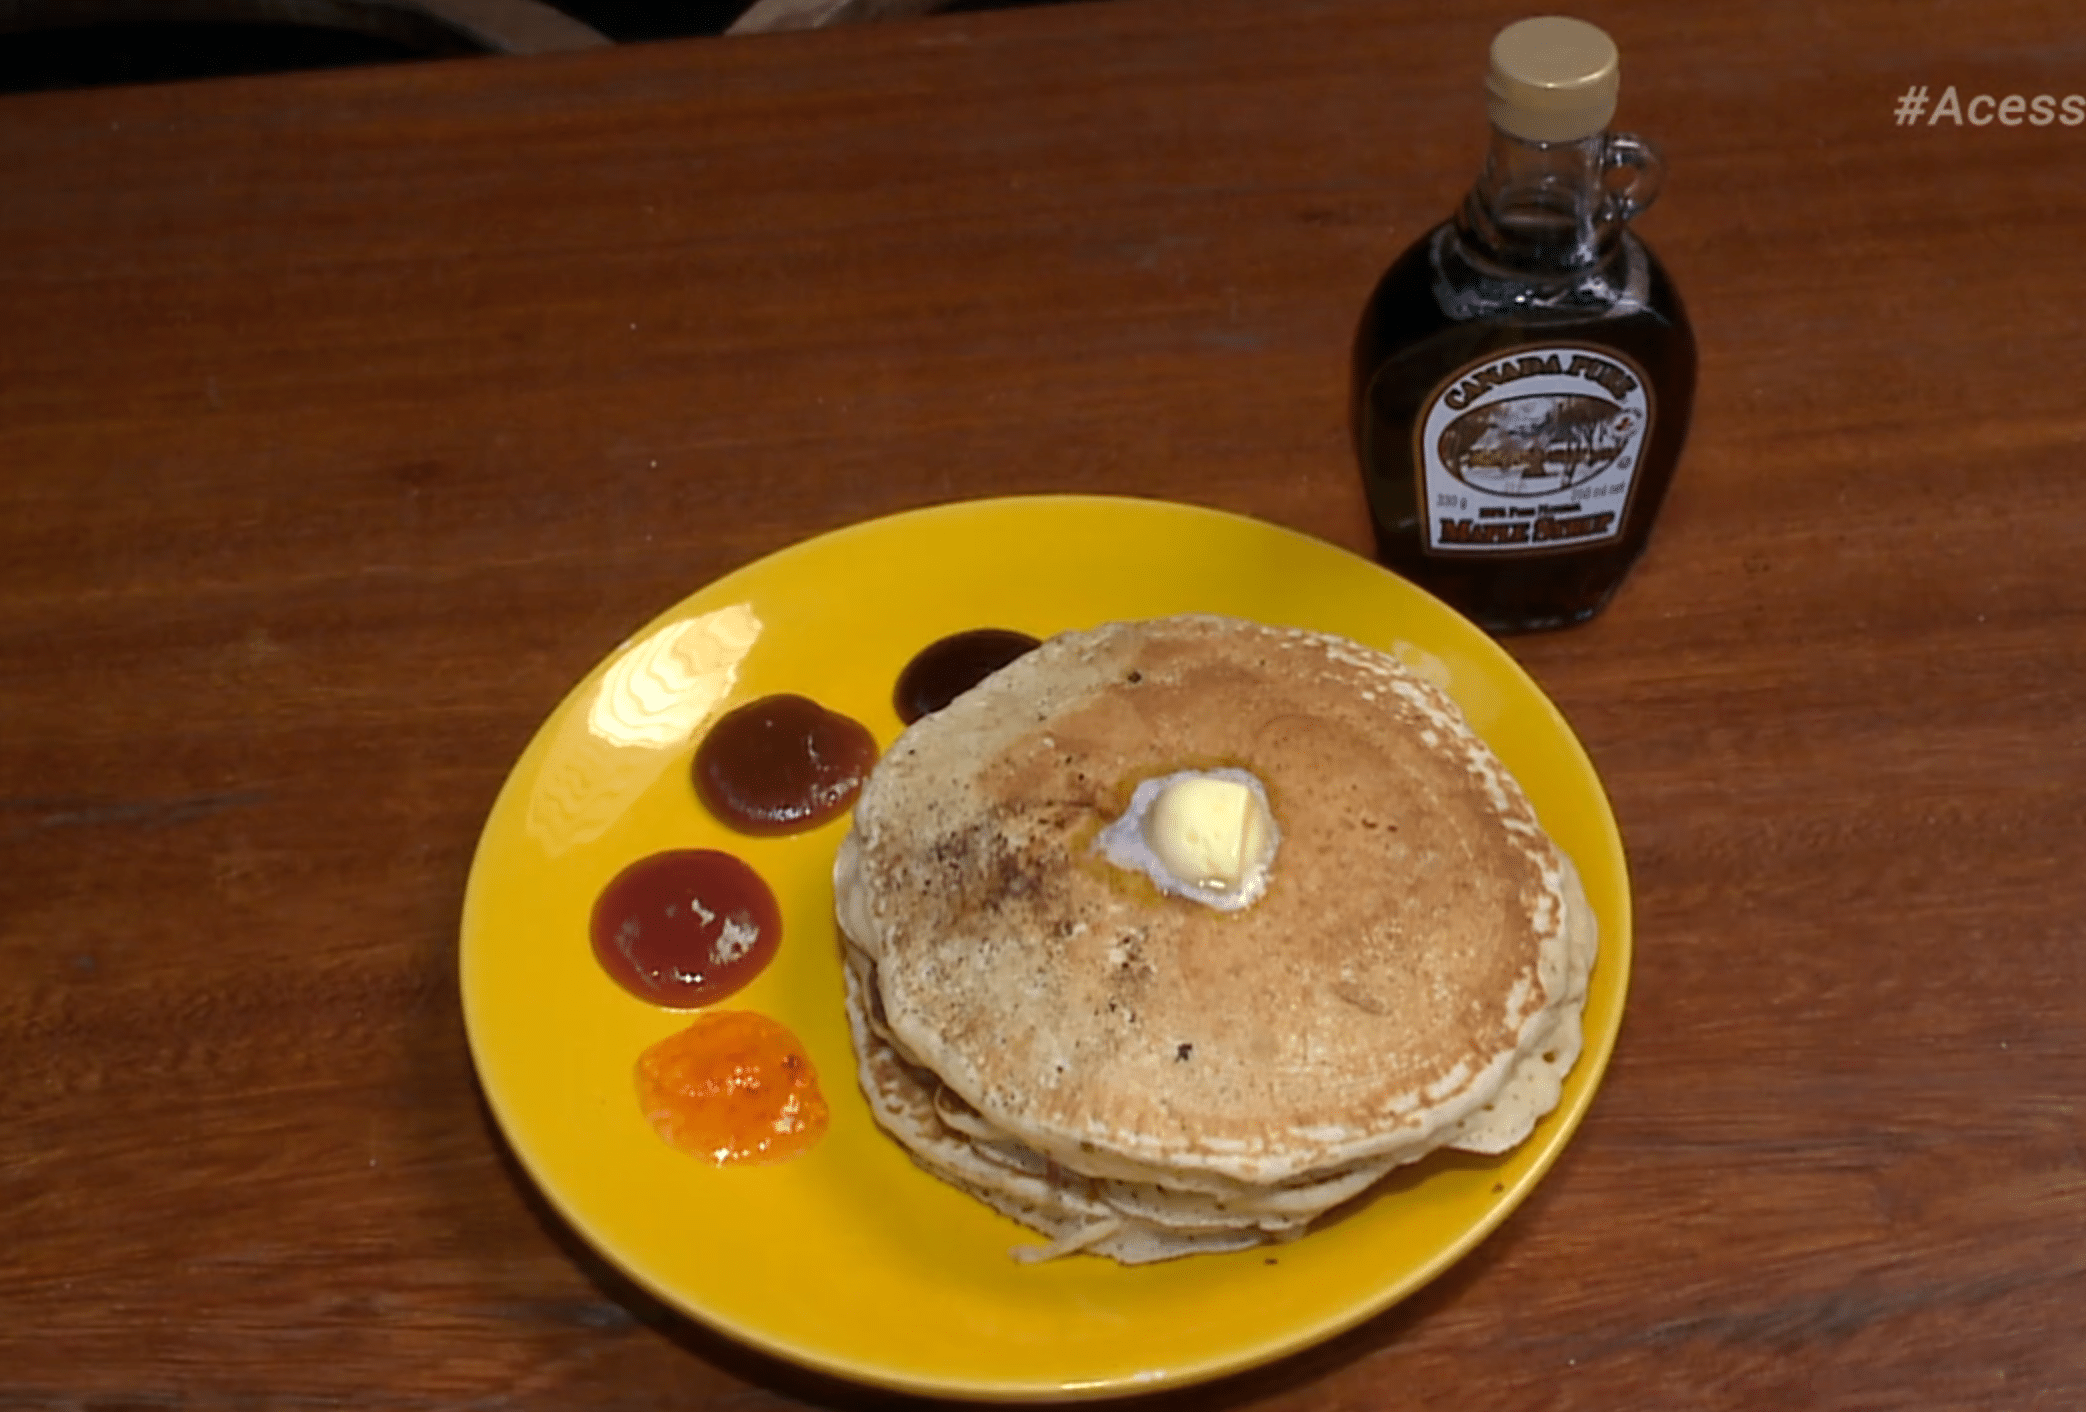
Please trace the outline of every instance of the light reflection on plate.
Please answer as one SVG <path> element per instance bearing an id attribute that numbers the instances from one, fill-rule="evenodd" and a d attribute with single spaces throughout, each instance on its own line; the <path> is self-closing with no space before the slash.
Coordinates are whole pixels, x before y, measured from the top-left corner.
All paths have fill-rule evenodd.
<path id="1" fill-rule="evenodd" d="M 1092 497 L 1039 497 L 961 503 L 882 519 L 804 542 L 718 580 L 664 614 L 582 681 L 537 732 L 496 801 L 474 861 L 462 922 L 461 982 L 472 1052 L 492 1110 L 524 1166 L 565 1218 L 607 1258 L 670 1305 L 754 1347 L 827 1372 L 897 1389 L 970 1397 L 1068 1399 L 1172 1387 L 1258 1364 L 1327 1337 L 1388 1306 L 1444 1270 L 1505 1218 L 1547 1169 L 1589 1105 L 1619 1028 L 1631 957 L 1628 883 L 1619 837 L 1599 779 L 1561 716 L 1501 649 L 1445 607 L 1371 563 L 1311 538 L 1231 514 L 1160 502 Z M 687 780 L 695 736 L 725 707 L 773 692 L 799 692 L 863 722 L 887 746 L 901 728 L 890 699 L 897 675 L 916 650 L 949 633 L 992 625 L 1036 634 L 1185 611 L 1209 611 L 1344 634 L 1391 652 L 1444 683 L 1521 781 L 1547 827 L 1579 864 L 1603 932 L 1586 1013 L 1587 1045 L 1559 1107 L 1519 1149 L 1497 1160 L 1442 1156 L 1393 1175 L 1384 1192 L 1338 1223 L 1291 1245 L 1127 1269 L 1093 1256 L 1020 1266 L 1007 1254 L 1027 1233 L 919 1170 L 876 1130 L 854 1084 L 828 871 L 845 819 L 790 839 L 736 837 L 704 815 Z M 634 1100 L 632 1066 L 642 1049 L 687 1021 L 631 998 L 594 967 L 585 928 L 593 896 L 624 865 L 655 850 L 710 846 L 738 853 L 766 877 L 782 902 L 784 934 L 778 961 L 727 1005 L 773 1014 L 804 1039 L 832 1108 L 832 1129 L 813 1153 L 777 1167 L 711 1169 L 670 1150 L 651 1133 Z M 590 712 L 620 694 L 616 729 L 589 727 Z"/>
<path id="2" fill-rule="evenodd" d="M 740 665 L 758 640 L 762 625 L 749 604 L 734 603 L 699 614 L 669 619 L 622 649 L 591 678 L 584 699 L 571 701 L 554 722 L 556 737 L 546 752 L 549 768 L 526 802 L 525 819 L 529 836 L 551 855 L 598 838 L 658 774 L 660 753 L 689 749 L 733 694 Z"/>

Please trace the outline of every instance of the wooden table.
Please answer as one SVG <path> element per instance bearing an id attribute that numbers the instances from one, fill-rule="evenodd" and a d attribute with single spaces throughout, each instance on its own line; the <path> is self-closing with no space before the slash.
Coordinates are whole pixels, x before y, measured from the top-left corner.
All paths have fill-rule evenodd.
<path id="1" fill-rule="evenodd" d="M 907 1405 L 745 1353 L 640 1297 L 548 1218 L 486 1121 L 464 1047 L 454 970 L 459 905 L 476 833 L 509 764 L 565 689 L 637 625 L 710 578 L 817 531 L 930 502 L 1026 491 L 1116 492 L 1225 506 L 1365 551 L 1369 534 L 1345 432 L 1344 356 L 1355 313 L 1379 268 L 1458 199 L 1480 154 L 1483 46 L 1512 9 L 1355 0 L 1122 0 L 801 35 L 0 101 L 0 1407 L 861 1408 Z M 1472 1256 L 1397 1309 L 1281 1364 L 1147 1405 L 1174 1408 L 2077 1408 L 2086 1405 L 2086 432 L 2081 365 L 2086 131 L 1969 100 L 2086 91 L 2077 20 L 2033 2 L 1904 11 L 1876 0 L 1804 0 L 1722 16 L 1622 0 L 1595 8 L 1626 56 L 1622 123 L 1663 141 L 1672 180 L 1643 226 L 1691 301 L 1704 367 L 1693 440 L 1653 550 L 1601 620 L 1510 647 L 1574 722 L 1609 786 L 1634 866 L 1639 961 L 1620 1048 L 1589 1121 L 1536 1196 Z M 1911 86 L 1954 87 L 1966 121 L 1896 121 Z"/>

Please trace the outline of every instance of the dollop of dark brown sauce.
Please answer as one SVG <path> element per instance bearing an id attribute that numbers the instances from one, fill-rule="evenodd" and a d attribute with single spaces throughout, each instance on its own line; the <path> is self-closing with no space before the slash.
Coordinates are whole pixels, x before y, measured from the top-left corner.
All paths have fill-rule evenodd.
<path id="1" fill-rule="evenodd" d="M 729 853 L 696 849 L 659 852 L 635 862 L 618 874 L 596 899 L 589 926 L 596 959 L 619 984 L 639 998 L 667 1008 L 695 1008 L 721 1000 L 748 985 L 770 962 L 781 939 L 781 912 L 772 890 L 750 866 Z"/>
<path id="2" fill-rule="evenodd" d="M 1000 669 L 1040 645 L 1038 638 L 1017 631 L 997 628 L 980 628 L 954 634 L 935 641 L 917 653 L 901 672 L 894 693 L 894 705 L 901 720 L 908 725 L 947 706 L 954 699 Z"/>
<path id="3" fill-rule="evenodd" d="M 850 808 L 879 753 L 875 739 L 864 725 L 800 695 L 782 694 L 760 698 L 726 714 L 712 727 L 696 751 L 692 772 L 695 788 L 704 805 L 723 822 L 744 834 L 770 836 L 808 830 L 840 815 Z"/>

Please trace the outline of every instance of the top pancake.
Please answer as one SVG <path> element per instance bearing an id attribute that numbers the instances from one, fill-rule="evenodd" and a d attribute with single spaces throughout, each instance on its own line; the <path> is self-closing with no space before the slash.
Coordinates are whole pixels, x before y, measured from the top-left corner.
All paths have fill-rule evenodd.
<path id="1" fill-rule="evenodd" d="M 836 876 L 843 926 L 873 964 L 882 1013 L 894 1043 L 997 1126 L 1077 1170 L 1102 1175 L 1181 1170 L 1265 1185 L 1428 1144 L 1495 1094 L 1518 1055 L 1541 1041 L 1567 982 L 1562 865 L 1518 787 L 1445 696 L 1388 657 L 1337 637 L 1198 615 L 1121 624 L 1057 637 L 909 729 L 888 751 L 861 794 Z M 1250 770 L 1265 786 L 1281 837 L 1264 896 L 1236 914 L 1170 895 L 1099 857 L 1093 840 L 1145 777 L 1224 764 Z"/>

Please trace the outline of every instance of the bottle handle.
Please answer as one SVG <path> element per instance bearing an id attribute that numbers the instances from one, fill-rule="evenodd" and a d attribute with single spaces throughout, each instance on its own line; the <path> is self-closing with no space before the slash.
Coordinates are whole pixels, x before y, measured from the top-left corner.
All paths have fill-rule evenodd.
<path id="1" fill-rule="evenodd" d="M 1637 135 L 1625 132 L 1611 132 L 1605 136 L 1601 161 L 1601 181 L 1605 196 L 1605 219 L 1618 224 L 1628 222 L 1649 207 L 1662 189 L 1665 171 L 1662 156 L 1653 144 Z"/>

